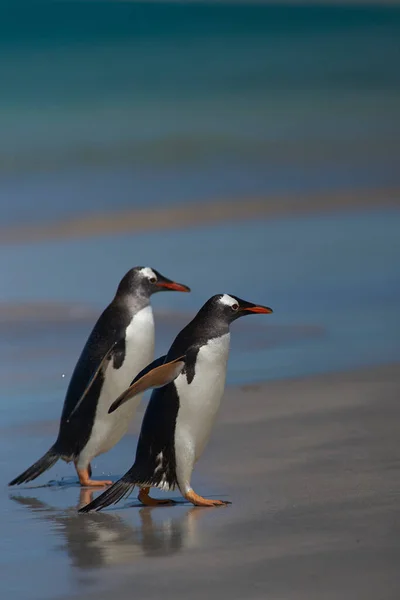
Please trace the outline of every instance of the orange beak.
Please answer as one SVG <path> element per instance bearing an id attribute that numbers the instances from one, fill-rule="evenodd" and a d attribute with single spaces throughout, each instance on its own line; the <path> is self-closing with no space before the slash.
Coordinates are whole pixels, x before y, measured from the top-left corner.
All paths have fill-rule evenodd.
<path id="1" fill-rule="evenodd" d="M 258 306 L 254 305 L 256 306 L 246 307 L 242 308 L 243 311 L 246 311 L 254 313 L 269 314 L 273 313 L 273 311 L 271 308 L 262 306 Z"/>
<path id="2" fill-rule="evenodd" d="M 189 287 L 179 283 L 173 282 L 161 281 L 156 283 L 157 286 L 160 287 L 173 291 L 185 292 L 189 292 L 191 291 Z"/>

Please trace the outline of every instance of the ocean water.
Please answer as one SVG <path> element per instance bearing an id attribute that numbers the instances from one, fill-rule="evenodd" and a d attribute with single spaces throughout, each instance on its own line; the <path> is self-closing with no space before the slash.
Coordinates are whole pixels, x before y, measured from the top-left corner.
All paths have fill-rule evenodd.
<path id="1" fill-rule="evenodd" d="M 135 206 L 156 206 L 226 197 L 234 199 L 256 194 L 267 198 L 272 193 L 355 187 L 375 187 L 399 184 L 400 126 L 400 10 L 396 7 L 307 7 L 232 5 L 228 3 L 34 2 L 21 6 L 17 3 L 2 3 L 0 10 L 0 216 L 2 224 L 61 219 L 84 212 L 106 211 Z"/>

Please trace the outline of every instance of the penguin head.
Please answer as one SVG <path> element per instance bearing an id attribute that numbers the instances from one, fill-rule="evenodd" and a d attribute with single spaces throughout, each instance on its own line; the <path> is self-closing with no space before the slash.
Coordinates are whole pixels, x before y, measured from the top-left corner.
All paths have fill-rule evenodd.
<path id="1" fill-rule="evenodd" d="M 212 315 L 225 321 L 228 325 L 232 322 L 240 317 L 252 314 L 269 314 L 273 312 L 271 308 L 264 306 L 254 304 L 241 299 L 235 296 L 226 294 L 219 294 L 214 296 L 208 301 L 204 307 Z"/>
<path id="2" fill-rule="evenodd" d="M 147 267 L 134 267 L 125 274 L 119 285 L 117 292 L 117 296 L 142 296 L 149 297 L 153 294 L 162 291 L 172 291 L 189 292 L 190 288 L 182 284 L 173 281 L 165 277 L 153 268 Z"/>

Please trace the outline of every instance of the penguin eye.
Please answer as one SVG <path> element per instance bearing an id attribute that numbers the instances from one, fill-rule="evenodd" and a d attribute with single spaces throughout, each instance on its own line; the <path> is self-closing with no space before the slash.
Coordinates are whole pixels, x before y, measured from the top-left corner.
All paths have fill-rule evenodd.
<path id="1" fill-rule="evenodd" d="M 156 283 L 157 279 L 156 277 L 152 277 L 149 279 L 150 283 Z"/>
<path id="2" fill-rule="evenodd" d="M 237 304 L 233 304 L 231 307 L 233 311 L 237 311 L 239 309 L 239 305 Z"/>

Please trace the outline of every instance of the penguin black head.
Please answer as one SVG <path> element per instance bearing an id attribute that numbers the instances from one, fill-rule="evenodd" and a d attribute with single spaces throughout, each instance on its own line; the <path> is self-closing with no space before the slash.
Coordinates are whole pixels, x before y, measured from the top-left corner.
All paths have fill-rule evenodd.
<path id="1" fill-rule="evenodd" d="M 117 297 L 136 296 L 142 296 L 149 297 L 153 294 L 162 291 L 172 291 L 189 292 L 190 288 L 182 284 L 173 281 L 165 277 L 155 270 L 149 267 L 140 267 L 135 267 L 128 271 L 122 279 L 118 287 L 117 293 Z"/>
<path id="2" fill-rule="evenodd" d="M 228 325 L 232 322 L 240 317 L 252 314 L 269 314 L 273 312 L 271 308 L 264 306 L 254 304 L 241 299 L 235 296 L 226 294 L 219 294 L 212 297 L 207 301 L 202 310 L 203 310 L 211 317 L 223 320 Z"/>

